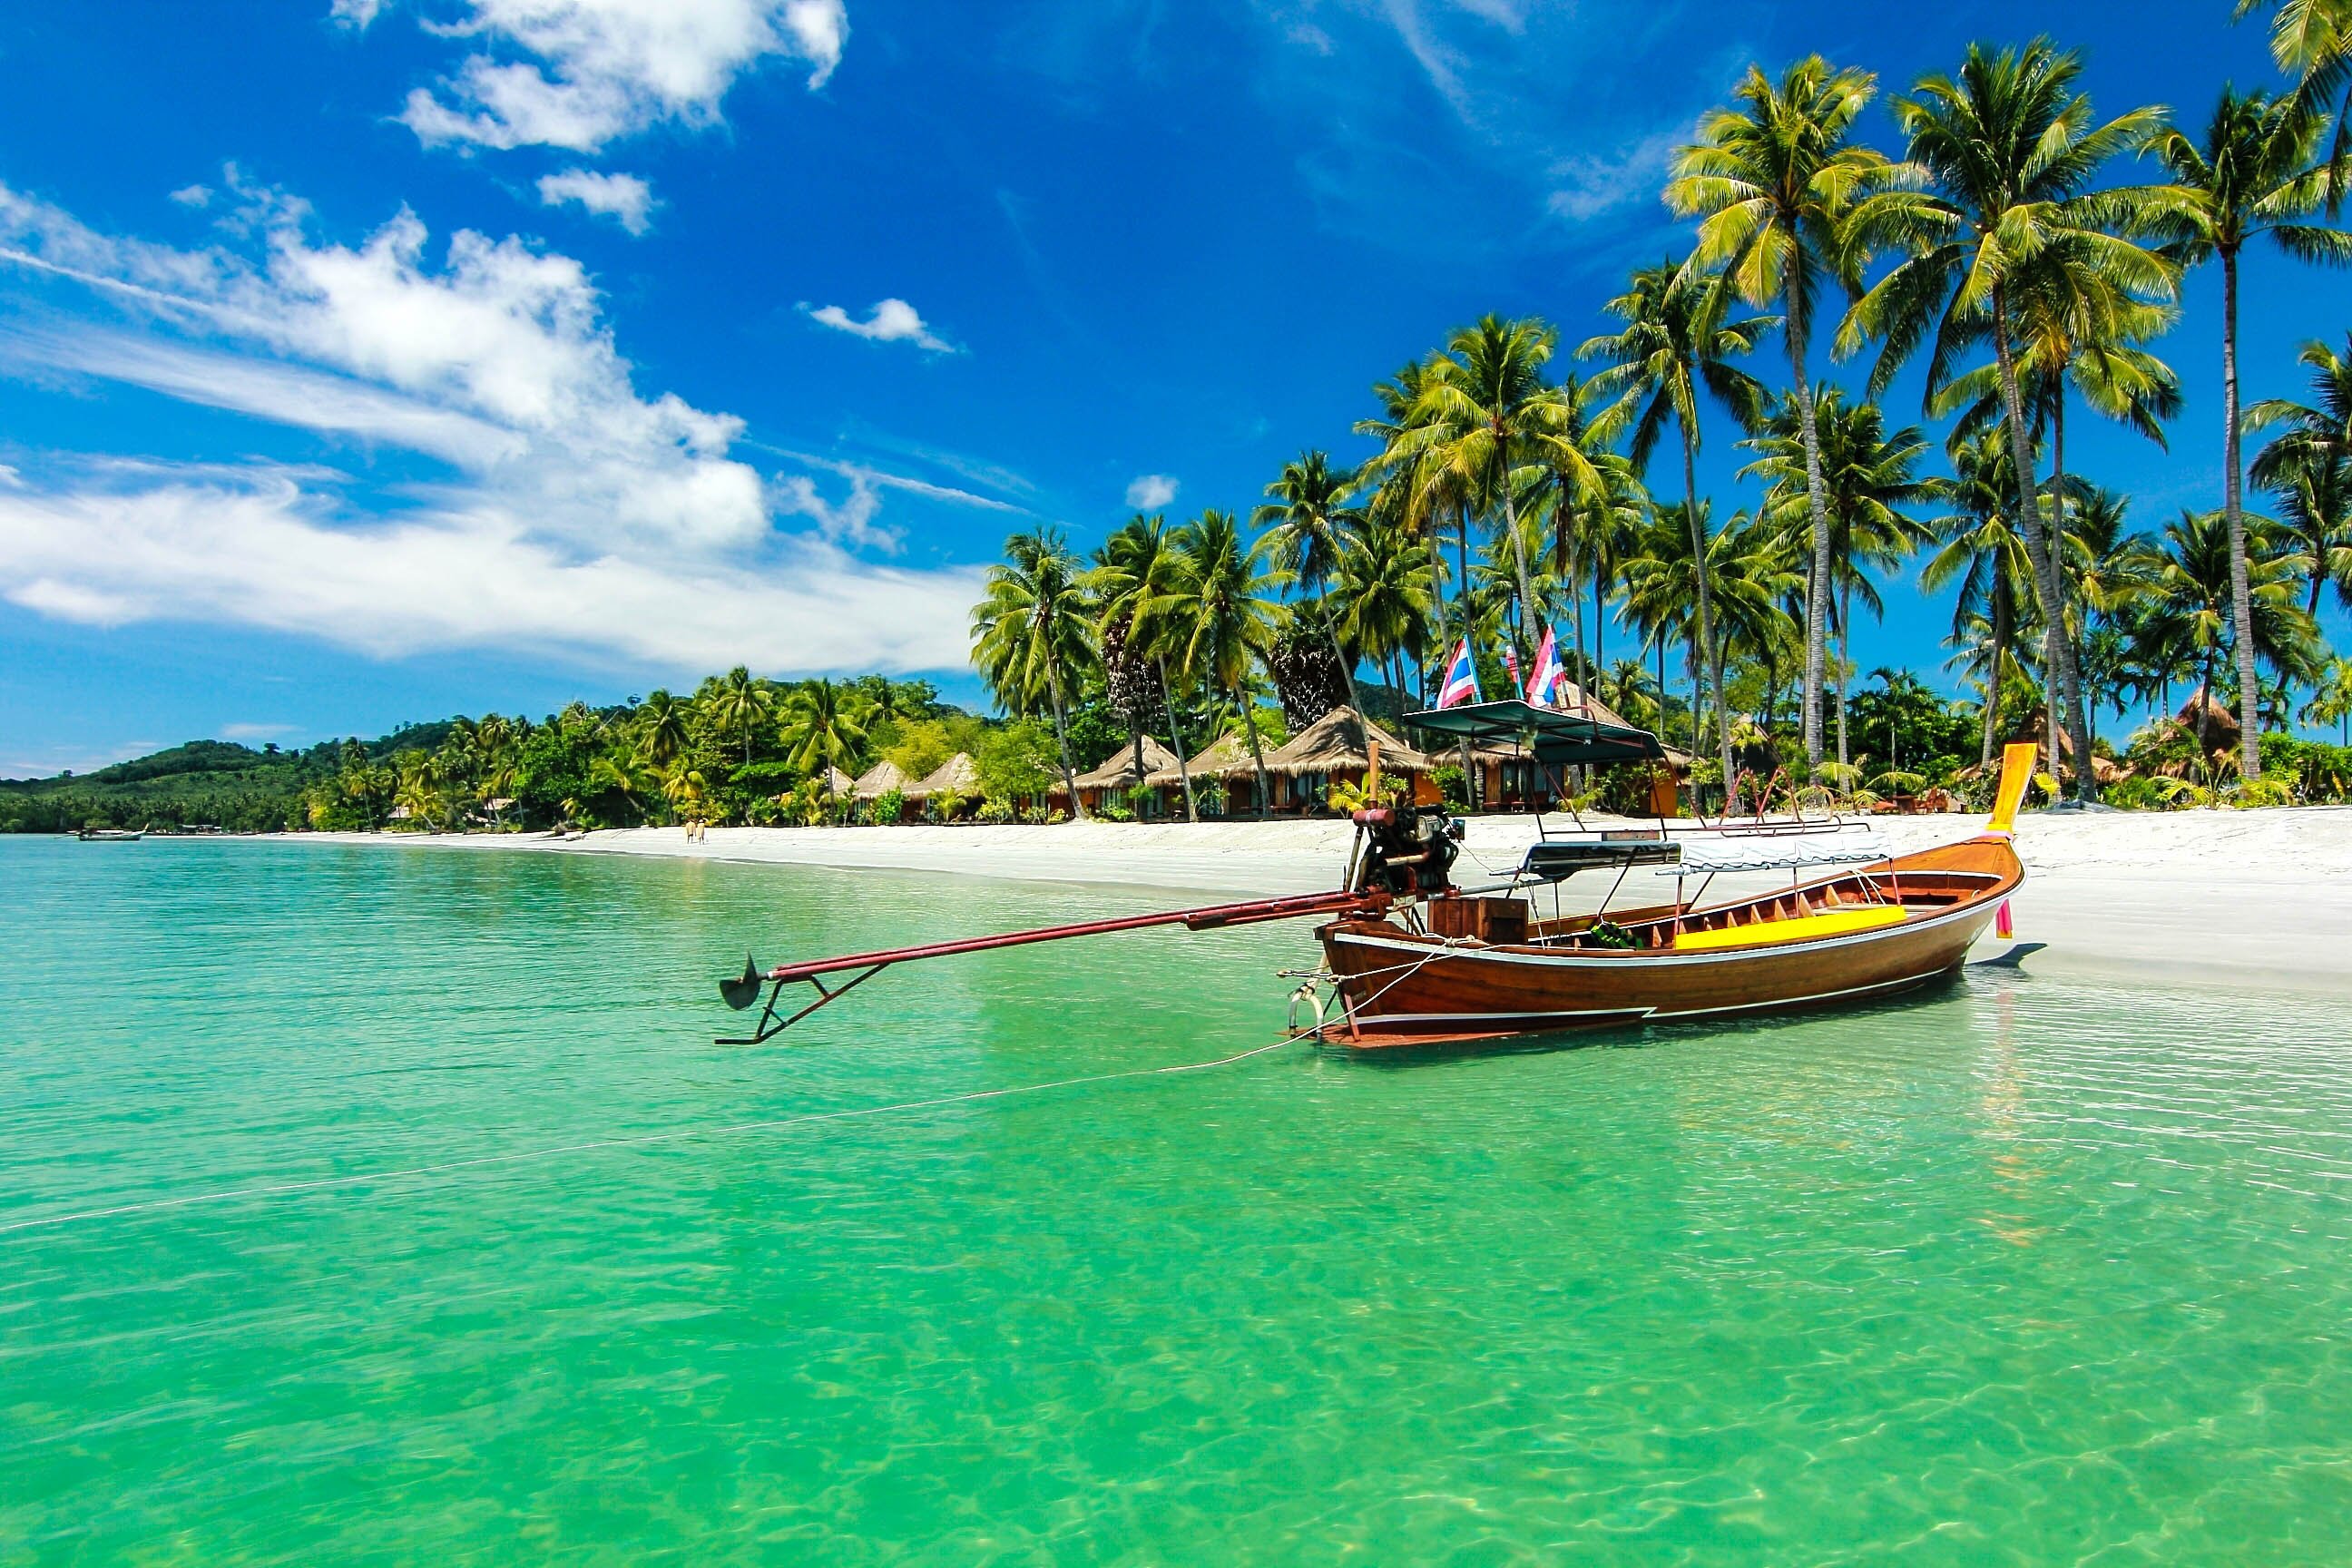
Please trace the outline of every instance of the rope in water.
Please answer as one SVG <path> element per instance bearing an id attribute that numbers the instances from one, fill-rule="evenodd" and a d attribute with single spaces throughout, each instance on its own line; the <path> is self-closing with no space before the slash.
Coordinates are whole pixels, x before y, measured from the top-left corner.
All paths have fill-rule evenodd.
<path id="1" fill-rule="evenodd" d="M 803 1114 L 791 1117 L 591 1141 L 343 1176 L 254 1185 L 84 1210 L 0 1224 L 0 1235 L 190 1206 L 281 1196 L 416 1178 L 501 1164 L 518 1164 L 593 1152 L 774 1131 L 819 1122 L 868 1118 L 1148 1077 L 1192 1073 L 1230 1066 L 1296 1043 L 1293 1036 L 1244 1052 L 1205 1061 L 1084 1076 L 1043 1083 L 976 1091 L 921 1100 Z"/>

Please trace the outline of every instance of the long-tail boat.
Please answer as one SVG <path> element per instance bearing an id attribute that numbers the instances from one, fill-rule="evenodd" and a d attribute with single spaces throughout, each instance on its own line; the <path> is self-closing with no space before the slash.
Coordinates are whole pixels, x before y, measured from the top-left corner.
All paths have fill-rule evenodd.
<path id="1" fill-rule="evenodd" d="M 1843 821 L 1736 820 L 1551 837 L 1542 826 L 1521 863 L 1498 882 L 1465 889 L 1453 879 L 1465 829 L 1446 811 L 1402 804 L 1360 810 L 1343 885 L 1329 892 L 1131 916 L 761 968 L 752 961 L 719 988 L 733 1008 L 767 1000 L 752 1035 L 728 1043 L 762 1042 L 893 965 L 1007 947 L 1176 924 L 1197 930 L 1318 916 L 1325 964 L 1293 994 L 1293 1032 L 1353 1051 L 1504 1041 L 1586 1028 L 1769 1013 L 1885 997 L 1952 974 L 2024 879 L 2010 837 L 2033 762 L 2031 745 L 2007 750 L 1993 816 L 1982 833 L 1903 856 L 1853 842 Z M 1416 714 L 1407 723 L 1486 745 L 1511 740 L 1546 768 L 1664 758 L 1655 737 L 1610 718 L 1505 700 Z M 1594 912 L 1562 913 L 1559 887 L 1584 871 L 1615 877 Z M 1674 879 L 1674 897 L 1612 907 L 1634 873 Z M 1773 888 L 1706 900 L 1717 877 L 1773 874 Z M 788 987 L 804 986 L 798 1007 L 784 1006 Z M 1538 914 L 1537 895 L 1551 893 L 1552 916 Z M 1302 1003 L 1315 1009 L 1307 1026 L 1297 1023 Z"/>

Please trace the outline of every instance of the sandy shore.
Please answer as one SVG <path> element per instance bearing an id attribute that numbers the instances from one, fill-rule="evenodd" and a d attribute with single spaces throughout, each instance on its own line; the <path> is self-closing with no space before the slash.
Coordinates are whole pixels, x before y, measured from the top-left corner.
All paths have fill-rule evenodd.
<path id="1" fill-rule="evenodd" d="M 2048 944 L 2027 961 L 2029 970 L 2352 995 L 2352 807 L 2168 814 L 2028 814 L 2016 837 L 2031 879 L 2015 902 L 2018 940 Z M 642 855 L 934 872 L 972 877 L 1137 886 L 1228 897 L 1314 891 L 1335 884 L 1352 831 L 1339 821 L 1151 825 L 1067 824 L 1051 827 L 715 828 L 700 842 L 675 828 L 603 831 L 563 842 L 533 836 L 301 835 L 299 841 L 520 852 Z M 1474 818 L 1457 879 L 1466 884 L 1517 864 L 1536 833 L 1532 818 Z M 1969 835 L 1981 819 L 1955 816 L 1879 820 L 1871 829 L 1898 853 Z M 1591 877 L 1570 886 L 1563 908 L 1591 908 L 1607 884 Z"/>

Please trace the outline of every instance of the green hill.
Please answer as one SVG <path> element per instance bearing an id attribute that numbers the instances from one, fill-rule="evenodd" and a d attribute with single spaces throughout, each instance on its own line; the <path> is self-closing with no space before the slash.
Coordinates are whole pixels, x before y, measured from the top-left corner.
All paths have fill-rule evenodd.
<path id="1" fill-rule="evenodd" d="M 267 831 L 301 826 L 304 789 L 335 775 L 343 742 L 328 742 L 303 751 L 258 750 L 227 741 L 194 740 L 80 775 L 68 773 L 44 779 L 0 780 L 0 832 L 70 832 L 90 825 L 119 827 L 211 826 L 235 831 Z M 450 728 L 446 721 L 410 726 L 362 746 L 372 757 L 383 758 L 406 749 L 436 747 Z"/>

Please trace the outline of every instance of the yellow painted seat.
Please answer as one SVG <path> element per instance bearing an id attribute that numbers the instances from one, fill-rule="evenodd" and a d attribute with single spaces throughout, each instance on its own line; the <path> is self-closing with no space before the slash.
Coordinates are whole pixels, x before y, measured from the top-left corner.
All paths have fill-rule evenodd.
<path id="1" fill-rule="evenodd" d="M 1906 918 L 1906 911 L 1897 905 L 1871 905 L 1836 909 L 1813 914 L 1716 930 L 1682 932 L 1672 944 L 1676 952 L 1698 951 L 1739 946 L 1800 942 L 1901 924 Z"/>

